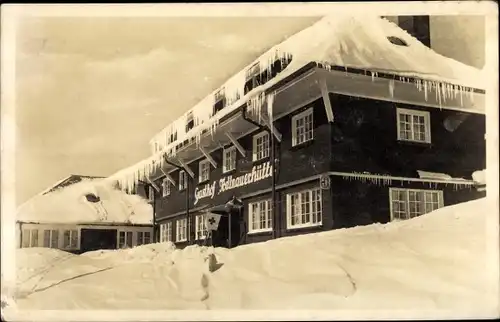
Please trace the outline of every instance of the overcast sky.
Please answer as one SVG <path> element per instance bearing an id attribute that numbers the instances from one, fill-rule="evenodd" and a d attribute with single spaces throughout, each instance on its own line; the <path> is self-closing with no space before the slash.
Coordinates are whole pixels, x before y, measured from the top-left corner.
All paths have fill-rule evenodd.
<path id="1" fill-rule="evenodd" d="M 148 156 L 150 152 L 148 142 L 152 136 L 177 117 L 274 44 L 313 23 L 320 18 L 281 17 L 277 18 L 187 18 L 165 17 L 124 18 L 52 17 L 37 18 L 21 19 L 17 35 L 16 90 L 16 120 L 17 124 L 16 143 L 16 196 L 18 205 L 55 182 L 70 174 L 107 176 Z"/>

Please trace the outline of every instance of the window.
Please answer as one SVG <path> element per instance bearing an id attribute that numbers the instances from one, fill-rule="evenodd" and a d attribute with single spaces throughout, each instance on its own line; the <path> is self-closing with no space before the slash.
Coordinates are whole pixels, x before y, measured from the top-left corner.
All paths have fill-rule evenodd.
<path id="1" fill-rule="evenodd" d="M 197 215 L 195 218 L 196 229 L 195 231 L 197 240 L 204 239 L 206 238 L 207 234 L 207 229 L 205 223 L 205 216 L 203 215 Z"/>
<path id="2" fill-rule="evenodd" d="M 162 197 L 169 196 L 171 192 L 171 184 L 169 180 L 165 178 L 162 182 Z"/>
<path id="3" fill-rule="evenodd" d="M 22 247 L 25 248 L 31 247 L 30 236 L 30 230 L 26 229 L 23 229 L 22 232 Z"/>
<path id="4" fill-rule="evenodd" d="M 313 108 L 309 108 L 309 109 L 292 117 L 292 146 L 298 145 L 313 139 Z"/>
<path id="5" fill-rule="evenodd" d="M 266 132 L 262 132 L 258 134 L 256 134 L 253 138 L 253 161 L 255 161 L 263 159 L 269 157 L 269 134 Z"/>
<path id="6" fill-rule="evenodd" d="M 119 237 L 118 248 L 131 248 L 132 246 L 132 232 L 130 231 L 120 231 L 119 233 Z"/>
<path id="7" fill-rule="evenodd" d="M 248 93 L 250 91 L 254 88 L 260 85 L 261 85 L 260 73 L 261 71 L 259 62 L 258 62 L 254 64 L 247 70 L 245 77 L 246 79 L 244 89 L 244 94 Z"/>
<path id="8" fill-rule="evenodd" d="M 272 209 L 271 200 L 265 200 L 263 201 L 255 202 L 249 204 L 249 233 L 255 232 L 272 231 Z"/>
<path id="9" fill-rule="evenodd" d="M 223 150 L 223 173 L 225 173 L 233 170 L 236 169 L 236 147 L 232 146 L 228 148 Z"/>
<path id="10" fill-rule="evenodd" d="M 287 224 L 288 228 L 299 228 L 322 225 L 322 202 L 321 191 L 318 187 L 311 190 L 307 190 L 287 195 Z"/>
<path id="11" fill-rule="evenodd" d="M 137 245 L 149 244 L 151 236 L 150 237 L 150 232 L 137 232 Z"/>
<path id="12" fill-rule="evenodd" d="M 225 93 L 225 89 L 224 87 L 220 89 L 214 94 L 214 100 L 213 115 L 214 115 L 225 107 L 226 103 Z"/>
<path id="13" fill-rule="evenodd" d="M 199 164 L 199 180 L 200 184 L 202 182 L 208 181 L 210 176 L 210 162 L 207 160 L 201 160 Z"/>
<path id="14" fill-rule="evenodd" d="M 194 121 L 193 112 L 191 111 L 189 111 L 186 116 L 186 124 L 185 131 L 186 133 L 190 131 L 194 126 Z"/>
<path id="15" fill-rule="evenodd" d="M 63 233 L 63 248 L 66 249 L 77 249 L 78 247 L 78 230 L 65 230 Z"/>
<path id="16" fill-rule="evenodd" d="M 247 70 L 246 75 L 246 80 L 249 80 L 259 75 L 260 73 L 260 65 L 257 61 L 257 63 L 255 63 Z"/>
<path id="17" fill-rule="evenodd" d="M 399 46 L 405 46 L 407 47 L 408 45 L 403 39 L 393 36 L 388 36 L 387 39 L 393 44 Z"/>
<path id="18" fill-rule="evenodd" d="M 181 219 L 176 221 L 176 242 L 180 242 L 188 240 L 187 239 L 187 219 Z"/>
<path id="19" fill-rule="evenodd" d="M 22 232 L 22 246 L 23 248 L 34 247 L 38 247 L 38 230 L 34 229 L 33 230 L 25 229 Z"/>
<path id="20" fill-rule="evenodd" d="M 59 244 L 59 234 L 58 230 L 44 230 L 44 247 L 51 248 L 58 248 Z"/>
<path id="21" fill-rule="evenodd" d="M 162 242 L 166 242 L 170 241 L 171 242 L 173 241 L 172 236 L 172 222 L 168 222 L 165 224 L 161 224 L 160 227 L 160 241 Z"/>
<path id="22" fill-rule="evenodd" d="M 187 179 L 186 172 L 183 170 L 182 169 L 179 173 L 179 190 L 183 190 L 187 188 Z"/>
<path id="23" fill-rule="evenodd" d="M 430 143 L 431 141 L 430 128 L 430 116 L 429 112 L 397 108 L 397 117 L 398 121 L 397 125 L 398 135 L 398 140 L 407 141 Z"/>
<path id="24" fill-rule="evenodd" d="M 439 208 L 443 207 L 443 195 L 442 191 L 436 190 L 420 190 L 410 189 L 390 188 L 390 198 L 391 220 L 401 220 L 410 219 L 430 212 Z"/>

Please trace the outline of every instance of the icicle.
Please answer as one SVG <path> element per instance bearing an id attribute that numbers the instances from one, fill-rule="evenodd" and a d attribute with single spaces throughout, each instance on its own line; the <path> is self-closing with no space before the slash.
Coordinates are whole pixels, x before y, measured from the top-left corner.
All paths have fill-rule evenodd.
<path id="1" fill-rule="evenodd" d="M 427 102 L 428 98 L 428 82 L 426 81 L 424 81 L 424 91 L 425 99 Z"/>
<path id="2" fill-rule="evenodd" d="M 394 80 L 390 80 L 389 85 L 389 92 L 392 99 L 394 96 L 394 87 L 395 85 Z"/>
<path id="3" fill-rule="evenodd" d="M 443 99 L 443 101 L 446 102 L 446 95 L 445 84 L 441 84 L 440 88 L 442 93 L 441 92 Z"/>

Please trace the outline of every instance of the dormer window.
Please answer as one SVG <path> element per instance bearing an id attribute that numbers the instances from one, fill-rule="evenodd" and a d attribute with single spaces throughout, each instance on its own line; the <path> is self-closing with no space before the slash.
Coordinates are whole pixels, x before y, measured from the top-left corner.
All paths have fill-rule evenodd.
<path id="1" fill-rule="evenodd" d="M 168 144 L 169 144 L 176 141 L 177 139 L 177 131 L 174 131 L 176 132 L 170 134 L 167 138 L 167 140 Z"/>
<path id="2" fill-rule="evenodd" d="M 248 69 L 246 73 L 246 79 L 244 91 L 245 94 L 252 90 L 254 88 L 262 84 L 261 79 L 261 77 L 260 72 L 261 74 L 260 66 L 259 62 L 257 62 Z"/>
<path id="3" fill-rule="evenodd" d="M 393 36 L 388 36 L 387 39 L 393 44 L 399 46 L 403 46 L 408 47 L 408 44 L 403 39 Z"/>
<path id="4" fill-rule="evenodd" d="M 225 107 L 226 104 L 225 89 L 224 87 L 218 90 L 214 95 L 214 99 L 213 114 L 214 115 Z"/>
<path id="5" fill-rule="evenodd" d="M 193 112 L 191 111 L 189 111 L 186 117 L 186 127 L 185 131 L 186 133 L 190 131 L 194 126 L 194 121 Z"/>
<path id="6" fill-rule="evenodd" d="M 282 56 L 277 58 L 276 58 L 271 67 L 267 72 L 267 77 L 265 81 L 266 82 L 273 78 L 278 74 L 284 70 L 289 65 L 292 60 L 292 55 L 287 53 Z"/>

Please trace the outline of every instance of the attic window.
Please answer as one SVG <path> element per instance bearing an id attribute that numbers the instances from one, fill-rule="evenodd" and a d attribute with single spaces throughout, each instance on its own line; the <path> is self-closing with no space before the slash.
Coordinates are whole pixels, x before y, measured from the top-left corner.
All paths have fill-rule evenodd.
<path id="1" fill-rule="evenodd" d="M 225 88 L 223 87 L 220 89 L 214 94 L 214 98 L 213 115 L 214 115 L 225 107 L 226 103 L 225 92 Z"/>
<path id="2" fill-rule="evenodd" d="M 400 38 L 393 36 L 388 36 L 387 38 L 391 43 L 395 45 L 408 47 L 408 45 L 405 41 Z"/>
<path id="3" fill-rule="evenodd" d="M 96 203 L 100 201 L 100 198 L 94 194 L 90 193 L 88 194 L 85 195 L 85 196 L 88 202 Z"/>
<path id="4" fill-rule="evenodd" d="M 186 133 L 194 127 L 194 121 L 193 112 L 191 111 L 189 111 L 186 117 L 186 127 L 185 131 Z"/>

